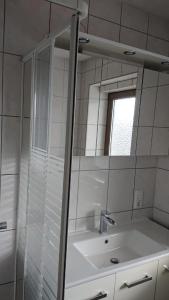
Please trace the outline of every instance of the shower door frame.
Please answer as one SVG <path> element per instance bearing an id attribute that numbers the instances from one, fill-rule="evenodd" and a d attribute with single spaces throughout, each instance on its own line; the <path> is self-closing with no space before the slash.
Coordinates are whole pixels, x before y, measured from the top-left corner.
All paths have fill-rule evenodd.
<path id="1" fill-rule="evenodd" d="M 58 272 L 58 289 L 57 300 L 64 300 L 65 279 L 66 263 L 67 242 L 68 232 L 69 201 L 70 195 L 71 166 L 72 160 L 73 133 L 74 121 L 75 100 L 76 88 L 77 66 L 78 43 L 79 33 L 79 12 L 72 15 L 71 26 L 66 28 L 56 35 L 51 35 L 46 39 L 39 43 L 39 44 L 30 54 L 26 55 L 23 59 L 23 64 L 30 60 L 32 65 L 31 76 L 32 74 L 31 81 L 30 121 L 29 150 L 28 179 L 26 212 L 28 211 L 29 201 L 29 185 L 30 175 L 29 171 L 30 165 L 30 155 L 32 147 L 33 140 L 34 120 L 34 97 L 35 91 L 36 69 L 36 57 L 38 53 L 39 53 L 48 47 L 50 47 L 50 65 L 49 88 L 49 92 L 48 96 L 51 100 L 52 90 L 52 82 L 51 78 L 52 70 L 52 64 L 55 46 L 55 42 L 62 34 L 68 30 L 70 30 L 70 51 L 69 62 L 68 97 L 67 111 L 66 130 L 66 142 L 65 146 L 64 167 L 63 192 L 62 197 L 62 208 L 61 223 L 60 244 Z M 23 111 L 22 109 L 21 126 L 21 140 L 22 138 L 22 127 Z M 26 237 L 25 250 L 25 258 L 26 260 L 27 243 L 27 239 Z M 26 266 L 24 261 L 24 273 L 23 282 L 25 278 Z M 50 112 L 50 107 L 49 106 L 48 116 Z M 27 219 L 25 224 L 27 227 Z M 18 241 L 18 233 L 17 235 L 17 243 Z M 29 215 L 26 213 L 26 218 Z M 48 105 L 50 106 L 50 99 Z M 47 141 L 48 139 L 48 132 L 47 134 Z M 27 237 L 27 231 L 25 227 L 26 233 Z"/>

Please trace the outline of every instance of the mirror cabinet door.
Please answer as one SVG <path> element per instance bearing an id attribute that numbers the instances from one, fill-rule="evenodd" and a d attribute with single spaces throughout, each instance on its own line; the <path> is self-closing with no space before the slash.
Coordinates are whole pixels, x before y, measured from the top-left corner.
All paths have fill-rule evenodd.
<path id="1" fill-rule="evenodd" d="M 78 71 L 77 92 L 74 135 L 74 145 L 73 152 L 74 156 L 133 156 L 168 155 L 169 145 L 169 111 L 167 97 L 169 97 L 169 75 L 148 69 L 143 67 L 120 62 L 115 59 L 104 59 L 93 56 L 79 54 Z"/>

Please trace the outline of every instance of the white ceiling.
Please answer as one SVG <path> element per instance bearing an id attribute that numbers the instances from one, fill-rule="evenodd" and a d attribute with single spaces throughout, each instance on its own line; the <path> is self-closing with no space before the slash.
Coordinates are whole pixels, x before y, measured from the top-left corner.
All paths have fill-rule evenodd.
<path id="1" fill-rule="evenodd" d="M 123 1 L 128 3 L 143 10 L 156 15 L 160 16 L 164 18 L 169 19 L 169 0 L 123 0 Z"/>

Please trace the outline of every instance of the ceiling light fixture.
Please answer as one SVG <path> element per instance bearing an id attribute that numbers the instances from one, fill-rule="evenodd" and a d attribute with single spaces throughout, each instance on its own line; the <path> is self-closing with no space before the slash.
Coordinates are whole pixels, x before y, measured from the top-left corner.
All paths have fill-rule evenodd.
<path id="1" fill-rule="evenodd" d="M 91 41 L 87 38 L 83 37 L 79 37 L 79 43 L 81 44 L 85 44 L 90 42 Z"/>
<path id="2" fill-rule="evenodd" d="M 124 54 L 130 56 L 135 55 L 137 53 L 134 51 L 124 51 Z"/>
<path id="3" fill-rule="evenodd" d="M 161 64 L 165 66 L 169 66 L 169 61 L 162 61 Z"/>

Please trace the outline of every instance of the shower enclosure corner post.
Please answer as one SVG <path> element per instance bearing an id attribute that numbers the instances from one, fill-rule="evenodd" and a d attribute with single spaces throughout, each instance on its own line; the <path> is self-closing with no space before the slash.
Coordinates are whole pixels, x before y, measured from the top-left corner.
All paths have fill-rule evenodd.
<path id="1" fill-rule="evenodd" d="M 64 300 L 65 279 L 66 265 L 67 240 L 68 232 L 69 205 L 70 193 L 71 168 L 72 158 L 73 137 L 74 119 L 75 102 L 76 92 L 76 88 L 77 66 L 78 42 L 79 36 L 79 13 L 77 13 L 72 16 L 71 25 L 71 32 L 70 49 L 69 70 L 68 93 L 67 121 L 66 128 L 66 138 L 65 153 L 64 176 L 63 188 L 62 203 L 62 213 L 61 224 L 60 247 L 59 267 L 58 280 L 58 291 L 57 300 Z"/>

